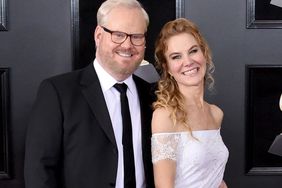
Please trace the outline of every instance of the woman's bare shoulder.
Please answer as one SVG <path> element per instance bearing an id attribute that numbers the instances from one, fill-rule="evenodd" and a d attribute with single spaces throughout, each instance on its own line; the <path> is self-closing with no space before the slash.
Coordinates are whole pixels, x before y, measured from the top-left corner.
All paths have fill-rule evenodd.
<path id="1" fill-rule="evenodd" d="M 212 115 L 217 124 L 220 126 L 223 119 L 224 113 L 221 108 L 214 104 L 210 104 L 210 107 Z"/>
<path id="2" fill-rule="evenodd" d="M 174 128 L 173 123 L 170 117 L 170 111 L 166 108 L 158 108 L 154 110 L 152 120 L 152 133 L 159 133 L 170 132 L 174 132 L 175 130 L 175 126 Z"/>

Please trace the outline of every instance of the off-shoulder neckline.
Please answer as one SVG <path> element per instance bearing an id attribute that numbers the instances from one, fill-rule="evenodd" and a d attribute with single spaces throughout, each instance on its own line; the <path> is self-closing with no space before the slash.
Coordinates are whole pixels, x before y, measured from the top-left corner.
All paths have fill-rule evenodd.
<path id="1" fill-rule="evenodd" d="M 176 132 L 166 132 L 154 133 L 151 135 L 166 135 L 173 134 L 171 135 L 176 134 L 188 134 L 186 133 L 191 134 L 187 131 L 180 131 Z M 220 131 L 220 128 L 216 129 L 208 129 L 198 130 L 194 130 L 193 129 L 192 134 L 194 133 L 197 134 L 195 133 L 210 132 L 216 132 Z"/>

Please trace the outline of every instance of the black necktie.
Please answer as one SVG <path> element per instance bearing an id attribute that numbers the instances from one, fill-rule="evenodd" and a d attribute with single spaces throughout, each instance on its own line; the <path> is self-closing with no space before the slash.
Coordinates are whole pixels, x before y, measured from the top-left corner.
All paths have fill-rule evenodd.
<path id="1" fill-rule="evenodd" d="M 135 175 L 134 154 L 133 150 L 132 133 L 132 127 L 130 113 L 127 96 L 126 95 L 127 85 L 123 83 L 118 85 L 118 83 L 113 86 L 120 92 L 121 112 L 123 125 L 122 142 L 123 146 L 124 162 L 124 188 L 136 188 Z"/>

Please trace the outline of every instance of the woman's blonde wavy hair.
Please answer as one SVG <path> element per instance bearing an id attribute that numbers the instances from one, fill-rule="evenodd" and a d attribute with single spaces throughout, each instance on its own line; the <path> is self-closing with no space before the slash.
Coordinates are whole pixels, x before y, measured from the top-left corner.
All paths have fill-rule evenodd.
<path id="1" fill-rule="evenodd" d="M 169 22 L 165 24 L 159 34 L 157 39 L 155 43 L 155 53 L 156 67 L 161 75 L 160 79 L 158 83 L 158 88 L 156 92 L 157 97 L 157 101 L 153 103 L 153 109 L 161 108 L 165 108 L 170 110 L 171 114 L 170 116 L 173 122 L 174 126 L 178 125 L 185 125 L 191 133 L 191 128 L 188 123 L 187 113 L 184 107 L 184 97 L 180 92 L 177 83 L 173 77 L 169 74 L 168 67 L 168 63 L 165 54 L 168 48 L 167 43 L 168 39 L 174 36 L 182 33 L 186 33 L 190 34 L 195 38 L 201 49 L 207 62 L 207 66 L 206 73 L 204 79 L 204 83 L 207 88 L 211 90 L 214 84 L 214 78 L 211 76 L 214 71 L 214 65 L 212 61 L 211 52 L 208 45 L 206 41 L 201 34 L 197 26 L 192 22 L 184 18 L 180 18 Z"/>

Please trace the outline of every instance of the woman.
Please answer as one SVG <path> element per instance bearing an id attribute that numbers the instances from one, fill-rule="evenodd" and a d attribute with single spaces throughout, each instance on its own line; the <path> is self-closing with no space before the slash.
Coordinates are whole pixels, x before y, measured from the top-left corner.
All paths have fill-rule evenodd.
<path id="1" fill-rule="evenodd" d="M 157 97 L 157 101 L 153 104 L 154 110 L 152 122 L 152 153 L 154 169 L 155 185 L 158 188 L 210 188 L 227 187 L 223 180 L 224 171 L 228 156 L 228 150 L 222 140 L 220 133 L 221 124 L 223 117 L 223 112 L 217 105 L 210 104 L 204 100 L 204 87 L 212 89 L 214 80 L 211 74 L 214 69 L 211 57 L 211 53 L 207 44 L 195 24 L 186 19 L 180 18 L 165 24 L 157 38 L 155 51 L 156 65 L 162 75 L 158 83 Z"/>

